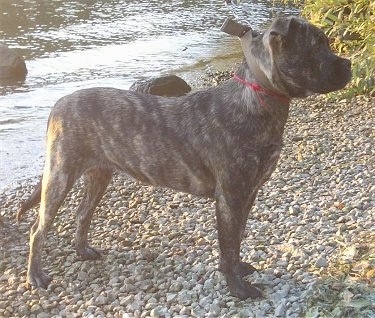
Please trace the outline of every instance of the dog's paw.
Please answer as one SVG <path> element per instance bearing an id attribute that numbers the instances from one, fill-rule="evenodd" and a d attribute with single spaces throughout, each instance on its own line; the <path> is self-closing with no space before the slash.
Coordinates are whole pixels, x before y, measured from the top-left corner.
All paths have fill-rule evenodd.
<path id="1" fill-rule="evenodd" d="M 241 277 L 244 277 L 253 273 L 258 270 L 254 267 L 248 263 L 241 261 L 236 265 L 231 264 L 230 266 L 223 264 L 229 264 L 224 262 L 220 262 L 219 267 L 219 269 L 222 273 L 227 274 L 237 274 Z"/>
<path id="2" fill-rule="evenodd" d="M 48 275 L 42 271 L 41 271 L 37 273 L 33 272 L 29 272 L 27 276 L 26 283 L 26 287 L 31 290 L 31 289 L 36 288 L 42 288 L 47 289 L 48 286 L 52 280 L 52 278 Z"/>
<path id="3" fill-rule="evenodd" d="M 262 297 L 262 295 L 261 291 L 249 283 L 245 281 L 244 281 L 238 277 L 228 277 L 227 280 L 228 287 L 231 295 L 238 298 L 242 300 L 250 298 L 253 299 L 257 298 Z"/>
<path id="4" fill-rule="evenodd" d="M 101 253 L 97 250 L 89 246 L 87 246 L 87 247 L 79 249 L 76 251 L 79 258 L 83 260 L 96 260 L 101 258 Z"/>
<path id="5" fill-rule="evenodd" d="M 248 263 L 240 261 L 239 268 L 239 275 L 242 277 L 249 275 L 255 272 L 255 271 L 259 271 L 257 269 Z"/>
<path id="6" fill-rule="evenodd" d="M 230 289 L 230 294 L 235 297 L 240 298 L 238 299 L 244 300 L 249 298 L 254 299 L 262 297 L 262 295 L 261 291 L 249 283 L 245 281 L 243 281 L 241 285 L 242 286 L 237 286 L 234 288 Z"/>

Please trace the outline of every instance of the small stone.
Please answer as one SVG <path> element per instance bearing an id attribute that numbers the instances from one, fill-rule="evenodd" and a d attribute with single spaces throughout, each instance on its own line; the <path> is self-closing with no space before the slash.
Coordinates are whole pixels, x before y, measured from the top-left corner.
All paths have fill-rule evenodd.
<path id="1" fill-rule="evenodd" d="M 277 261 L 276 265 L 282 267 L 287 267 L 288 263 L 288 261 L 284 260 L 281 260 Z"/>
<path id="2" fill-rule="evenodd" d="M 191 312 L 191 316 L 194 317 L 204 317 L 205 313 L 200 307 L 196 307 L 192 309 Z"/>
<path id="3" fill-rule="evenodd" d="M 288 284 L 286 284 L 281 288 L 280 292 L 281 296 L 282 294 L 284 298 L 285 297 L 288 295 L 291 288 L 292 287 Z"/>
<path id="4" fill-rule="evenodd" d="M 315 263 L 315 266 L 319 268 L 328 267 L 328 263 L 327 259 L 323 256 L 322 256 L 320 257 L 319 257 Z"/>
<path id="5" fill-rule="evenodd" d="M 214 315 L 216 317 L 220 315 L 221 309 L 219 305 L 215 303 L 214 303 L 210 305 L 209 308 L 210 313 Z"/>
<path id="6" fill-rule="evenodd" d="M 299 208 L 290 206 L 288 210 L 289 210 L 289 214 L 294 216 L 298 215 L 299 211 Z"/>
<path id="7" fill-rule="evenodd" d="M 30 310 L 31 315 L 32 314 L 37 314 L 42 312 L 42 308 L 41 307 L 39 304 L 33 304 Z"/>
<path id="8" fill-rule="evenodd" d="M 5 309 L 8 305 L 8 301 L 0 301 L 0 309 Z"/>
<path id="9" fill-rule="evenodd" d="M 182 305 L 186 305 L 190 304 L 192 299 L 190 293 L 186 291 L 181 291 L 183 292 L 179 293 L 178 298 L 179 303 L 184 304 Z"/>
<path id="10" fill-rule="evenodd" d="M 269 297 L 271 301 L 275 306 L 277 305 L 283 300 L 284 296 L 282 293 L 278 292 L 276 293 L 274 293 L 269 296 Z"/>
<path id="11" fill-rule="evenodd" d="M 177 298 L 177 294 L 173 293 L 168 293 L 166 297 L 167 302 L 172 302 Z"/>
<path id="12" fill-rule="evenodd" d="M 171 291 L 172 293 L 181 291 L 183 286 L 182 285 L 181 283 L 177 282 L 173 282 L 170 287 L 169 289 L 170 293 Z"/>
<path id="13" fill-rule="evenodd" d="M 131 304 L 134 300 L 135 296 L 134 298 L 134 295 L 131 295 L 127 296 L 123 298 L 121 296 L 120 301 L 120 306 L 125 306 Z"/>
<path id="14" fill-rule="evenodd" d="M 111 277 L 110 281 L 109 279 L 109 284 L 112 285 L 116 285 L 120 283 L 120 278 L 117 276 L 113 276 L 115 277 Z"/>
<path id="15" fill-rule="evenodd" d="M 282 302 L 276 307 L 275 312 L 275 316 L 280 317 L 280 316 L 284 316 L 286 309 L 287 309 L 286 306 L 285 302 Z"/>
<path id="16" fill-rule="evenodd" d="M 150 317 L 155 318 L 159 318 L 160 316 L 160 314 L 158 308 L 155 308 L 151 310 L 150 313 Z"/>
<path id="17" fill-rule="evenodd" d="M 340 291 L 344 288 L 345 285 L 343 283 L 339 282 L 334 282 L 331 287 L 333 290 Z"/>
<path id="18" fill-rule="evenodd" d="M 132 311 L 132 312 L 139 311 L 141 308 L 141 303 L 140 301 L 136 301 L 132 303 L 127 306 L 127 310 Z"/>
<path id="19" fill-rule="evenodd" d="M 107 291 L 107 298 L 108 302 L 112 303 L 113 302 L 116 300 L 118 295 L 117 292 L 113 291 Z"/>
<path id="20" fill-rule="evenodd" d="M 293 295 L 289 297 L 288 300 L 291 304 L 292 303 L 295 302 L 299 300 L 299 297 L 298 297 L 294 295 Z"/>
<path id="21" fill-rule="evenodd" d="M 15 50 L 10 48 L 4 44 L 0 44 L 0 79 L 3 80 L 7 79 L 10 80 L 24 80 L 27 74 L 27 70 L 26 65 L 24 59 L 17 54 Z"/>
<path id="22" fill-rule="evenodd" d="M 77 276 L 78 280 L 85 281 L 88 279 L 88 274 L 86 272 L 82 271 L 80 271 Z"/>
<path id="23" fill-rule="evenodd" d="M 204 282 L 204 287 L 203 285 L 204 290 L 205 290 L 209 291 L 214 289 L 215 284 L 215 280 L 214 280 L 210 278 L 208 279 Z"/>

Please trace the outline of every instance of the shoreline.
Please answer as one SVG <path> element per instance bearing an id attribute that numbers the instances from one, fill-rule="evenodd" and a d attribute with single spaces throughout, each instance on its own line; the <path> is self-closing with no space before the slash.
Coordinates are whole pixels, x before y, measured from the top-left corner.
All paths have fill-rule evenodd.
<path id="1" fill-rule="evenodd" d="M 253 263 L 260 271 L 249 276 L 248 280 L 260 285 L 265 297 L 261 299 L 240 301 L 228 295 L 222 274 L 217 271 L 218 247 L 213 201 L 165 189 L 146 186 L 117 174 L 108 189 L 94 217 L 90 232 L 92 244 L 105 252 L 101 261 L 78 261 L 72 247 L 74 232 L 74 214 L 82 194 L 79 185 L 75 187 L 62 207 L 46 244 L 45 266 L 54 279 L 48 290 L 26 290 L 25 283 L 28 249 L 28 232 L 36 214 L 35 209 L 28 212 L 19 225 L 15 223 L 17 204 L 28 196 L 33 186 L 26 181 L 14 190 L 0 194 L 0 304 L 0 317 L 25 316 L 42 318 L 51 316 L 166 317 L 232 317 L 299 317 L 305 313 L 332 313 L 335 309 L 342 316 L 348 313 L 353 317 L 375 317 L 374 276 L 375 229 L 374 184 L 374 97 L 361 96 L 331 104 L 320 97 L 292 101 L 290 116 L 285 131 L 282 154 L 276 170 L 260 191 L 248 221 L 241 251 L 244 259 Z"/>

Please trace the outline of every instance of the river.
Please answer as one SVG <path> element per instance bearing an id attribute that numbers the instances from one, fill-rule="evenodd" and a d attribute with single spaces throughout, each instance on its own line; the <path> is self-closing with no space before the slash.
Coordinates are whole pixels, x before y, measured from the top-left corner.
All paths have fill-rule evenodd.
<path id="1" fill-rule="evenodd" d="M 273 1 L 242 1 L 239 6 L 225 5 L 224 1 L 165 0 L 111 1 L 69 1 L 65 0 L 17 1 L 0 0 L 0 41 L 17 51 L 25 59 L 29 74 L 23 84 L 10 86 L 0 86 L 0 190 L 5 191 L 16 187 L 26 180 L 35 179 L 41 174 L 44 155 L 44 137 L 48 115 L 55 102 L 61 97 L 78 89 L 97 86 L 108 86 L 126 89 L 136 80 L 171 73 L 179 75 L 194 87 L 199 81 L 200 76 L 206 72 L 223 69 L 242 59 L 238 40 L 220 32 L 220 26 L 227 16 L 235 14 L 240 19 L 245 20 L 256 29 L 270 21 L 272 15 L 281 11 L 289 13 L 294 11 L 281 6 L 276 8 Z"/>

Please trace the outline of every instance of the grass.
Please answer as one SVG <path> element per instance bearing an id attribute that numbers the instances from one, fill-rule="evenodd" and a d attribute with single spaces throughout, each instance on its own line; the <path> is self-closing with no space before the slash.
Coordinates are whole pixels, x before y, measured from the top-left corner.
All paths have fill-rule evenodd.
<path id="1" fill-rule="evenodd" d="M 357 238 L 357 243 L 348 245 L 344 240 L 337 236 L 336 241 L 341 247 L 337 257 L 328 268 L 319 273 L 322 277 L 308 301 L 308 307 L 304 317 L 308 318 L 329 317 L 341 318 L 345 317 L 356 318 L 371 318 L 375 317 L 375 233 L 365 232 L 361 237 Z"/>

